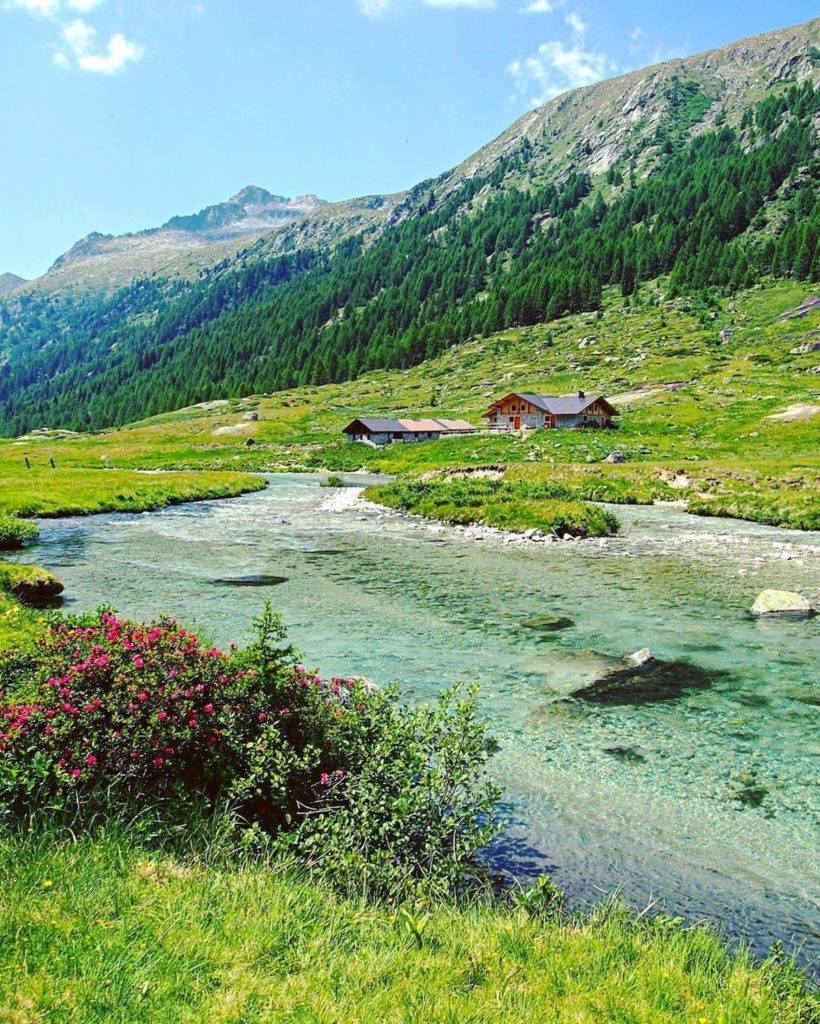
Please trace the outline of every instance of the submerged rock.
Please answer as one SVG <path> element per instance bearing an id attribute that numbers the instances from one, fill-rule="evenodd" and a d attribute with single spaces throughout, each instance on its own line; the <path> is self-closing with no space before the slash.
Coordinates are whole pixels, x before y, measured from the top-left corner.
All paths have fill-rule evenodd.
<path id="1" fill-rule="evenodd" d="M 590 703 L 617 705 L 638 705 L 676 700 L 690 690 L 709 689 L 716 678 L 725 674 L 719 671 L 709 671 L 687 662 L 663 662 L 655 659 L 646 651 L 649 658 L 638 665 L 626 658 L 622 667 L 614 668 L 590 683 L 573 692 L 570 697 Z M 643 651 L 636 653 L 643 655 Z"/>
<path id="2" fill-rule="evenodd" d="M 287 582 L 288 578 L 276 575 L 264 574 L 251 574 L 251 575 L 229 578 L 218 578 L 211 581 L 212 584 L 216 585 L 236 587 L 257 587 L 274 586 Z"/>
<path id="3" fill-rule="evenodd" d="M 796 617 L 809 617 L 815 613 L 811 603 L 803 596 L 794 592 L 768 589 L 761 592 L 758 596 L 750 610 L 753 616 L 778 615 Z"/>
<path id="4" fill-rule="evenodd" d="M 604 752 L 625 763 L 630 764 L 646 764 L 647 758 L 635 748 L 627 746 L 616 746 L 604 748 Z"/>
<path id="5" fill-rule="evenodd" d="M 524 621 L 522 625 L 527 628 L 547 632 L 555 632 L 573 627 L 575 624 L 573 620 L 567 617 L 559 616 L 544 616 L 540 617 L 535 617 Z"/>

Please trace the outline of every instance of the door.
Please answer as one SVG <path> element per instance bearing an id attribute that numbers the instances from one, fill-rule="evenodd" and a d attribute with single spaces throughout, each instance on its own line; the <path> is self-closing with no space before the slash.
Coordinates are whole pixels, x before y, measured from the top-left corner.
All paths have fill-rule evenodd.
<path id="1" fill-rule="evenodd" d="M 521 430 L 521 415 L 514 415 L 514 430 Z"/>

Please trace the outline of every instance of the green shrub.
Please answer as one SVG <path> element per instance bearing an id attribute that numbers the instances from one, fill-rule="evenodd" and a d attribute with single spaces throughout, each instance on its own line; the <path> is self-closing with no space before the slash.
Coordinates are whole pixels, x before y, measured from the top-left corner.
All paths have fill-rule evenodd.
<path id="1" fill-rule="evenodd" d="M 320 486 L 330 488 L 340 488 L 345 486 L 345 483 L 342 477 L 337 474 L 331 474 L 322 480 Z"/>
<path id="2" fill-rule="evenodd" d="M 17 549 L 36 540 L 39 535 L 39 529 L 35 524 L 10 516 L 0 515 L 0 549 Z"/>
<path id="3" fill-rule="evenodd" d="M 492 809 L 499 794 L 484 775 L 491 749 L 484 725 L 478 723 L 474 693 L 461 700 L 451 689 L 432 707 L 405 709 L 392 694 L 350 679 L 325 680 L 295 663 L 279 617 L 268 608 L 256 622 L 257 638 L 246 650 L 223 653 L 166 618 L 145 626 L 122 620 L 108 610 L 53 623 L 27 653 L 0 655 L 0 812 L 13 817 L 43 808 L 76 808 L 78 824 L 104 802 L 137 811 L 149 804 L 165 806 L 170 826 L 188 805 L 204 798 L 211 807 L 232 805 L 244 844 L 283 851 L 341 884 L 389 897 L 455 888 L 468 869 L 468 860 L 495 832 Z"/>

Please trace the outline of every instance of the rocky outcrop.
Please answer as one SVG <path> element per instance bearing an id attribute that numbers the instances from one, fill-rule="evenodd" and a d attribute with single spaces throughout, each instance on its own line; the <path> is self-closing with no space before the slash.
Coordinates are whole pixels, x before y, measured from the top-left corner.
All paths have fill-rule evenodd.
<path id="1" fill-rule="evenodd" d="M 809 600 L 798 593 L 772 589 L 761 591 L 750 610 L 755 617 L 768 616 L 809 617 L 816 613 Z"/>
<path id="2" fill-rule="evenodd" d="M 58 577 L 49 571 L 36 566 L 11 564 L 0 565 L 0 588 L 7 590 L 24 603 L 38 607 L 46 606 L 54 603 L 64 589 L 64 585 Z"/>

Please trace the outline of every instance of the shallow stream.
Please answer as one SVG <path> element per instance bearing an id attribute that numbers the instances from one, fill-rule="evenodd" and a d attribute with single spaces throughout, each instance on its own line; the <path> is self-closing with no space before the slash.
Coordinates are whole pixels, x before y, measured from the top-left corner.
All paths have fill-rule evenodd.
<path id="1" fill-rule="evenodd" d="M 222 644 L 244 640 L 251 619 L 268 595 L 283 613 L 305 661 L 328 674 L 359 674 L 380 682 L 399 681 L 408 700 L 429 697 L 457 679 L 481 683 L 482 703 L 501 748 L 493 769 L 507 793 L 510 825 L 492 853 L 496 864 L 525 876 L 546 868 L 577 904 L 620 889 L 633 906 L 660 900 L 669 912 L 721 922 L 729 935 L 746 937 L 761 954 L 778 937 L 810 965 L 820 954 L 820 875 L 818 871 L 818 755 L 820 751 L 820 617 L 808 621 L 754 620 L 746 612 L 761 588 L 797 589 L 820 607 L 820 537 L 727 520 L 697 519 L 671 508 L 619 508 L 625 534 L 618 539 L 538 545 L 477 541 L 455 531 L 347 500 L 349 494 L 319 488 L 320 476 L 273 476 L 268 490 L 230 501 L 191 504 L 145 515 L 104 515 L 42 522 L 42 539 L 25 557 L 56 571 L 66 583 L 66 609 L 79 612 L 105 601 L 130 617 L 147 618 L 166 611 Z M 709 677 L 670 700 L 596 701 L 566 699 L 598 678 L 618 659 L 644 646 L 666 662 L 690 661 Z"/>

